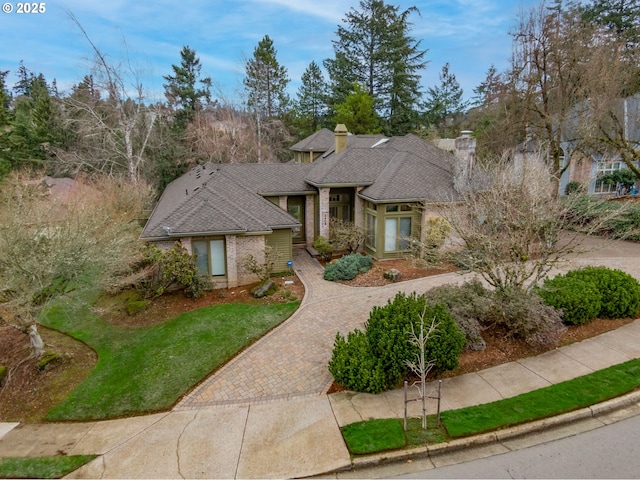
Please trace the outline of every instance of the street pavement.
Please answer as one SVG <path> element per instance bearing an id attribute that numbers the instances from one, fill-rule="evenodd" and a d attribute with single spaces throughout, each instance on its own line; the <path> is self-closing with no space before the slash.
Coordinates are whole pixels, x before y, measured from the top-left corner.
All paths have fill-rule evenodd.
<path id="1" fill-rule="evenodd" d="M 464 282 L 470 276 L 451 273 L 379 287 L 357 288 L 324 281 L 321 266 L 303 251 L 296 251 L 293 267 L 305 285 L 306 294 L 301 306 L 292 317 L 247 349 L 189 393 L 170 412 L 99 422 L 53 424 L 22 424 L 0 423 L 0 456 L 35 456 L 63 454 L 99 454 L 98 458 L 72 473 L 68 478 L 287 478 L 317 475 L 383 461 L 390 458 L 403 459 L 408 452 L 401 452 L 352 461 L 342 439 L 339 427 L 352 422 L 372 418 L 403 417 L 403 392 L 398 390 L 376 395 L 343 392 L 325 395 L 332 381 L 327 367 L 336 333 L 362 328 L 372 307 L 384 304 L 398 292 L 422 292 L 439 284 Z M 614 331 L 540 355 L 469 374 L 442 380 L 442 410 L 453 409 L 509 397 L 601 369 L 640 356 L 640 319 Z M 585 252 L 571 259 L 556 272 L 587 265 L 602 265 L 621 269 L 640 279 L 640 244 L 588 238 L 584 244 Z M 453 451 L 475 445 L 486 445 L 489 452 L 504 440 L 495 435 L 434 447 L 429 452 L 411 451 L 412 455 L 437 453 L 443 458 L 457 458 Z M 610 410 L 634 408 L 638 401 L 634 395 L 597 408 L 583 410 L 557 420 L 562 424 L 578 417 L 596 417 Z M 521 436 L 532 429 L 548 428 L 552 421 L 515 429 Z M 410 404 L 410 415 L 419 415 L 417 401 Z M 428 410 L 434 412 L 436 401 L 430 400 Z"/>

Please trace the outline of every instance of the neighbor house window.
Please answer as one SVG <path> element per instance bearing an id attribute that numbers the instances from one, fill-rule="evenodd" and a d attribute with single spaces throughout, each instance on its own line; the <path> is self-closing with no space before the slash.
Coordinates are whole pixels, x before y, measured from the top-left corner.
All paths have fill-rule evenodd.
<path id="1" fill-rule="evenodd" d="M 410 240 L 412 228 L 412 217 L 394 217 L 385 219 L 385 252 L 408 250 L 410 245 Z"/>
<path id="2" fill-rule="evenodd" d="M 623 162 L 598 162 L 597 167 L 597 176 L 598 180 L 596 180 L 595 185 L 595 193 L 614 193 L 616 190 L 616 185 L 614 184 L 607 183 L 601 180 L 602 177 L 624 168 Z"/>
<path id="3" fill-rule="evenodd" d="M 222 276 L 226 275 L 226 252 L 224 239 L 212 239 L 210 240 L 197 240 L 192 242 L 193 251 L 199 271 L 203 275 L 218 276 Z"/>

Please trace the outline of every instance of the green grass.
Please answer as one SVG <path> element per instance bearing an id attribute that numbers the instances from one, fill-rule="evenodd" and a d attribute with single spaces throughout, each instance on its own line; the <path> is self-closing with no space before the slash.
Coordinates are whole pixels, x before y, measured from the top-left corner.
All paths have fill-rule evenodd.
<path id="1" fill-rule="evenodd" d="M 450 436 L 457 437 L 470 435 L 532 421 L 586 407 L 627 393 L 640 385 L 640 359 L 635 359 L 580 377 L 514 397 L 486 404 L 443 412 L 441 417 Z"/>
<path id="2" fill-rule="evenodd" d="M 400 448 L 406 444 L 402 423 L 399 419 L 376 419 L 354 423 L 347 425 L 342 428 L 342 433 L 348 448 L 351 453 L 356 454 L 362 454 Z"/>
<path id="3" fill-rule="evenodd" d="M 0 478 L 60 478 L 75 470 L 81 466 L 96 458 L 96 455 L 76 455 L 72 456 L 33 457 L 7 458 L 0 458 Z"/>
<path id="4" fill-rule="evenodd" d="M 88 378 L 63 401 L 47 414 L 47 420 L 93 420 L 111 418 L 157 411 L 169 408 L 186 392 L 212 371 L 230 359 L 242 349 L 288 317 L 297 309 L 299 302 L 269 305 L 239 304 L 226 304 L 207 307 L 186 313 L 156 326 L 135 328 L 114 326 L 96 316 L 87 305 L 94 303 L 85 297 L 83 302 L 58 304 L 49 309 L 42 320 L 42 324 L 68 334 L 92 347 L 98 353 L 98 363 Z"/>
<path id="5" fill-rule="evenodd" d="M 342 433 L 351 454 L 369 454 L 405 446 L 414 447 L 444 442 L 454 438 L 471 435 L 541 419 L 596 404 L 627 393 L 640 386 L 640 359 L 634 359 L 623 363 L 580 377 L 514 397 L 486 404 L 447 411 L 441 413 L 442 426 L 438 428 L 434 416 L 428 417 L 428 430 L 421 430 L 421 419 L 409 418 L 408 431 L 403 433 L 402 420 L 396 419 L 382 419 L 365 421 L 347 425 L 342 428 Z"/>
<path id="6" fill-rule="evenodd" d="M 406 445 L 413 446 L 425 445 L 429 443 L 438 443 L 446 441 L 448 438 L 442 425 L 437 428 L 435 415 L 428 415 L 427 421 L 428 430 L 421 429 L 421 418 L 409 418 L 406 433 L 403 429 L 403 419 L 380 419 L 358 422 L 344 426 L 341 430 L 347 446 L 350 452 L 355 455 L 360 455 L 401 448 Z"/>

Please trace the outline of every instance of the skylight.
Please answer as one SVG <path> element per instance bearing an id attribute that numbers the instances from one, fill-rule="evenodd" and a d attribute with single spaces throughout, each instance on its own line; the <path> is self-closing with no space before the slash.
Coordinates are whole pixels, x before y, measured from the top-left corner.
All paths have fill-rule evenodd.
<path id="1" fill-rule="evenodd" d="M 383 138 L 381 139 L 373 145 L 372 144 L 371 148 L 374 148 L 385 143 L 389 141 L 389 138 Z"/>

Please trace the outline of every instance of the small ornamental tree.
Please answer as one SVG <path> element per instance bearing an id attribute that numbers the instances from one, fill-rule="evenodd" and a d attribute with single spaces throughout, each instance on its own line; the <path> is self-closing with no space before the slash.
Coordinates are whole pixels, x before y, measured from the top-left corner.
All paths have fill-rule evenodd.
<path id="1" fill-rule="evenodd" d="M 194 298 L 200 297 L 207 286 L 206 278 L 200 275 L 194 256 L 190 255 L 180 242 L 176 242 L 170 250 L 162 250 L 153 245 L 147 245 L 145 252 L 145 263 L 150 266 L 151 274 L 143 284 L 145 296 L 150 297 L 159 297 L 172 287 L 177 287 L 183 290 L 187 296 Z"/>
<path id="2" fill-rule="evenodd" d="M 329 230 L 330 231 L 329 242 L 333 245 L 335 249 L 340 250 L 345 249 L 349 254 L 358 251 L 365 239 L 365 233 L 363 229 L 352 222 L 344 221 L 336 219 L 331 219 Z"/>
<path id="3" fill-rule="evenodd" d="M 262 283 L 268 281 L 280 257 L 277 251 L 272 246 L 266 245 L 263 251 L 261 258 L 253 255 L 252 254 L 248 255 L 242 259 L 242 266 L 247 270 L 257 276 Z"/>

